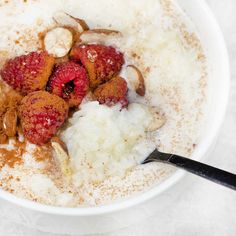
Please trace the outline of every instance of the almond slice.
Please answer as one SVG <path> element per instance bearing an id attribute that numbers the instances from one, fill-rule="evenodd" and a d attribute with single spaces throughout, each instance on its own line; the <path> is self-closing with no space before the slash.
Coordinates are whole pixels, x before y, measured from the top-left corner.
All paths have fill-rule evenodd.
<path id="1" fill-rule="evenodd" d="M 53 18 L 57 24 L 64 26 L 70 27 L 74 29 L 76 31 L 80 33 L 81 33 L 86 30 L 89 30 L 89 28 L 87 24 L 84 20 L 77 18 L 74 17 L 62 11 L 58 11 L 60 12 L 56 12 L 53 16 Z"/>
<path id="2" fill-rule="evenodd" d="M 15 109 L 9 109 L 9 111 L 8 109 L 4 115 L 3 120 L 3 127 L 5 134 L 9 137 L 14 137 L 16 135 L 17 129 L 17 113 Z"/>
<path id="3" fill-rule="evenodd" d="M 48 31 L 45 35 L 44 40 L 43 42 L 45 50 L 50 54 L 58 58 L 66 56 L 69 52 L 72 46 L 73 42 L 73 36 L 72 32 L 68 29 L 62 27 L 58 27 Z"/>
<path id="4" fill-rule="evenodd" d="M 152 116 L 152 120 L 150 124 L 147 128 L 146 131 L 148 132 L 152 132 L 157 130 L 163 126 L 166 122 L 166 117 L 165 119 L 164 115 L 161 115 L 159 110 L 155 107 L 150 107 L 148 108 Z"/>
<path id="5" fill-rule="evenodd" d="M 92 29 L 94 30 L 89 30 L 85 31 L 80 35 L 80 39 L 82 42 L 83 43 L 104 43 L 110 39 L 114 38 L 115 37 L 120 37 L 122 36 L 121 32 L 115 30 L 103 29 Z"/>
<path id="6" fill-rule="evenodd" d="M 68 13 L 67 15 L 69 16 L 74 20 L 77 22 L 77 28 L 80 33 L 84 31 L 90 30 L 89 29 L 89 27 L 85 20 L 78 18 L 74 18 L 76 17 L 70 16 Z"/>
<path id="7" fill-rule="evenodd" d="M 128 81 L 133 88 L 136 92 L 138 95 L 143 96 L 145 95 L 145 85 L 144 78 L 141 72 L 136 66 L 132 65 L 128 65 L 127 68 L 127 77 Z"/>
<path id="8" fill-rule="evenodd" d="M 56 156 L 57 160 L 58 159 L 62 173 L 66 176 L 70 176 L 72 175 L 72 171 L 69 165 L 69 159 L 70 159 L 68 154 L 61 143 L 56 141 L 57 140 L 53 140 L 52 139 L 51 144 L 55 152 Z"/>

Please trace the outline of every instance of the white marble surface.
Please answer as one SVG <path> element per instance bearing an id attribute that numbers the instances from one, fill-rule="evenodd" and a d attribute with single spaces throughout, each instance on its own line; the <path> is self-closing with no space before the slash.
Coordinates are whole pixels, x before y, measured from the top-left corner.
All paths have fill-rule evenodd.
<path id="1" fill-rule="evenodd" d="M 169 208 L 163 213 L 161 218 L 154 215 L 153 217 L 131 227 L 100 236 L 144 236 L 148 235 L 171 236 L 193 236 L 198 235 L 205 236 L 209 235 L 220 236 L 236 236 L 236 192 L 235 192 L 188 174 L 184 180 L 177 184 L 175 192 L 166 193 L 169 204 Z M 222 28 L 228 45 L 231 62 L 232 80 L 230 100 L 227 114 L 215 149 L 211 156 L 207 161 L 210 164 L 236 173 L 236 14 L 236 0 L 207 0 L 216 16 Z M 11 223 L 4 219 L 0 219 L 0 236 L 54 236 L 56 235 L 41 232 Z"/>

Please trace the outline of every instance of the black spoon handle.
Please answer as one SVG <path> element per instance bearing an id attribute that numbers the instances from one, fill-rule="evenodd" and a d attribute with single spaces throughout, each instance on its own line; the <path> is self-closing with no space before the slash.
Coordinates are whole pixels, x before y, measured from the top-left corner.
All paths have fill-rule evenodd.
<path id="1" fill-rule="evenodd" d="M 149 162 L 156 161 L 167 163 L 174 165 L 194 174 L 222 185 L 231 189 L 236 190 L 236 175 L 214 167 L 195 161 L 187 158 L 176 155 L 162 153 L 157 150 L 155 150 L 144 162 L 144 164 Z"/>

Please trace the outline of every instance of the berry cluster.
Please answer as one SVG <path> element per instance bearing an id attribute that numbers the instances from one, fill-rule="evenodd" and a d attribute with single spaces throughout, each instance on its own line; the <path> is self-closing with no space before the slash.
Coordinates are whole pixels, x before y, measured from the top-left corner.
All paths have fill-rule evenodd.
<path id="1" fill-rule="evenodd" d="M 57 63 L 54 57 L 45 51 L 38 52 L 34 52 L 11 59 L 6 62 L 1 71 L 1 76 L 4 81 L 24 97 L 21 102 L 18 113 L 24 135 L 30 142 L 41 145 L 49 141 L 63 124 L 68 116 L 69 108 L 78 108 L 88 91 L 92 91 L 97 101 L 101 104 L 105 104 L 111 106 L 120 103 L 122 108 L 127 107 L 128 101 L 126 96 L 127 92 L 127 84 L 125 80 L 118 76 L 124 62 L 123 54 L 119 52 L 113 47 L 95 44 L 86 44 L 84 45 L 74 46 L 69 53 L 68 59 L 64 62 Z"/>

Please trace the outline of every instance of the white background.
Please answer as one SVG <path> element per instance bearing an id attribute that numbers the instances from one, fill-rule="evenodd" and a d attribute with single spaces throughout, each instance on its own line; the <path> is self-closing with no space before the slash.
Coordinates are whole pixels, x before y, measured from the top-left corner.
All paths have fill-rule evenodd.
<path id="1" fill-rule="evenodd" d="M 215 236 L 236 236 L 236 192 L 235 192 L 188 174 L 182 181 L 175 186 L 176 191 L 172 191 L 171 194 L 166 193 L 166 197 L 170 204 L 168 209 L 162 213 L 162 217 L 158 216 L 154 216 L 138 224 L 122 230 L 98 236 L 152 236 L 156 235 L 161 236 L 199 236 L 197 235 L 206 236 L 210 235 Z M 215 149 L 211 156 L 207 161 L 210 164 L 230 171 L 236 173 L 236 0 L 207 0 L 217 18 L 225 36 L 229 51 L 231 63 L 232 80 L 230 100 L 227 114 Z M 41 232 L 11 223 L 4 219 L 0 219 L 0 236 L 54 236 L 56 235 Z"/>

